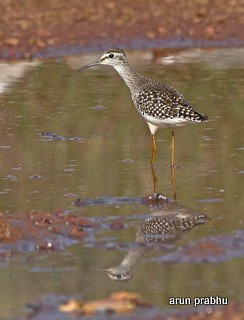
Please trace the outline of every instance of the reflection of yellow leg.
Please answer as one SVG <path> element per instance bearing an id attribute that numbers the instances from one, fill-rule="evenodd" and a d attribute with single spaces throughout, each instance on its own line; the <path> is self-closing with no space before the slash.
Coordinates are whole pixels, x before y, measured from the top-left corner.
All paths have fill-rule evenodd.
<path id="1" fill-rule="evenodd" d="M 174 166 L 171 165 L 171 180 L 173 188 L 173 195 L 175 202 L 176 200 L 176 182 L 175 173 Z"/>
<path id="2" fill-rule="evenodd" d="M 174 161 L 175 149 L 175 137 L 173 129 L 172 132 L 172 140 L 170 149 L 171 161 L 171 167 L 175 166 L 174 165 Z"/>
<path id="3" fill-rule="evenodd" d="M 157 176 L 155 170 L 154 165 L 151 165 L 151 170 L 153 178 L 153 192 L 156 193 L 158 180 L 157 181 Z"/>
<path id="4" fill-rule="evenodd" d="M 157 151 L 155 136 L 156 135 L 152 134 L 152 151 L 151 166 L 155 165 L 154 164 Z"/>
<path id="5" fill-rule="evenodd" d="M 172 139 L 170 148 L 171 164 L 171 180 L 173 188 L 173 193 L 174 199 L 176 202 L 176 181 L 174 167 L 175 148 L 175 137 L 173 129 L 172 131 Z"/>

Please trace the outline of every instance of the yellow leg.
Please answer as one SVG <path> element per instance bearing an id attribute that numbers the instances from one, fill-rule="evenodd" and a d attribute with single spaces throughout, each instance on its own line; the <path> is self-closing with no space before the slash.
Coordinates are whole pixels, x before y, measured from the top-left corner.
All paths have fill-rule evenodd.
<path id="1" fill-rule="evenodd" d="M 157 181 L 157 176 L 156 174 L 154 165 L 151 165 L 151 170 L 153 178 L 153 192 L 156 193 L 158 180 Z"/>
<path id="2" fill-rule="evenodd" d="M 152 155 L 151 162 L 151 166 L 153 166 L 155 161 L 157 150 L 155 136 L 155 134 L 152 134 Z"/>
<path id="3" fill-rule="evenodd" d="M 172 131 L 172 138 L 170 150 L 171 160 L 171 167 L 175 166 L 174 165 L 175 148 L 175 137 L 173 129 Z"/>
<path id="4" fill-rule="evenodd" d="M 173 190 L 173 197 L 176 202 L 176 182 L 175 173 L 174 166 L 171 166 L 171 179 Z"/>
<path id="5" fill-rule="evenodd" d="M 170 149 L 171 161 L 171 180 L 173 188 L 173 193 L 174 199 L 176 202 L 176 181 L 174 167 L 175 148 L 175 137 L 173 129 L 172 131 L 172 140 Z"/>

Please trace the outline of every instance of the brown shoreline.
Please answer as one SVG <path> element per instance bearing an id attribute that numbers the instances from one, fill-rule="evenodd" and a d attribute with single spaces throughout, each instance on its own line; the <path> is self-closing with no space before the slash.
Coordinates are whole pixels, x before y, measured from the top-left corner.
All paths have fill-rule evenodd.
<path id="1" fill-rule="evenodd" d="M 68 2 L 55 0 L 51 2 L 46 0 L 40 2 L 33 0 L 20 1 L 8 0 L 3 0 L 0 5 L 1 12 L 0 25 L 0 58 L 11 59 L 31 58 L 47 51 L 59 55 L 66 54 L 68 48 L 72 48 L 71 52 L 75 53 L 90 49 L 99 50 L 114 46 L 121 46 L 125 48 L 134 48 L 163 47 L 168 44 L 172 47 L 175 40 L 176 46 L 197 46 L 202 43 L 225 46 L 243 45 L 242 18 L 241 6 L 239 0 L 218 0 L 212 1 L 200 0 L 194 1 L 178 0 L 152 0 L 145 5 L 145 1 L 139 0 L 132 1 L 126 0 L 117 1 L 95 0 L 80 1 L 72 0 Z"/>

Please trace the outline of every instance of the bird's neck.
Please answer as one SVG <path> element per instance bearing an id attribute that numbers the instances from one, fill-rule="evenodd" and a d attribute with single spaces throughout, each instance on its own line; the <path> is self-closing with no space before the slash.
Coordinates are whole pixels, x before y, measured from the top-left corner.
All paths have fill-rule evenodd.
<path id="1" fill-rule="evenodd" d="M 132 94 L 133 94 L 139 91 L 144 78 L 144 77 L 140 75 L 131 67 L 127 64 L 123 64 L 121 65 L 113 66 L 120 75 L 122 77 L 126 84 L 129 88 Z"/>
<path id="2" fill-rule="evenodd" d="M 149 250 L 148 248 L 143 247 L 139 246 L 139 247 L 132 248 L 125 257 L 119 266 L 119 267 L 127 270 L 131 272 L 132 271 L 133 271 L 137 263 Z"/>

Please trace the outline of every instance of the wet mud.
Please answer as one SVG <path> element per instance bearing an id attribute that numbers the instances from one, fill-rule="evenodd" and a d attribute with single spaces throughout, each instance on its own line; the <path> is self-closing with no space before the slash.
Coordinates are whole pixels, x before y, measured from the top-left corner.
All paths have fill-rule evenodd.
<path id="1" fill-rule="evenodd" d="M 93 222 L 89 219 L 82 218 L 73 213 L 66 213 L 60 209 L 56 212 L 32 211 L 24 213 L 0 215 L 0 245 L 1 243 L 0 257 L 4 259 L 21 252 L 44 251 L 54 251 L 63 248 L 83 239 L 93 233 L 104 225 Z M 154 194 L 143 197 L 106 197 L 94 199 L 82 199 L 80 198 L 75 201 L 76 206 L 81 207 L 92 205 L 100 205 L 105 206 L 109 205 L 124 204 L 141 203 L 151 208 L 160 208 L 170 202 L 167 198 L 159 194 Z M 114 221 L 108 225 L 113 230 L 120 230 L 124 228 L 123 222 L 119 221 Z"/>
<path id="2" fill-rule="evenodd" d="M 110 316 L 114 315 L 118 319 L 139 319 L 164 320 L 195 320 L 206 319 L 210 320 L 227 319 L 236 319 L 241 320 L 243 315 L 244 307 L 243 303 L 230 301 L 227 306 L 207 306 L 199 308 L 197 310 L 185 308 L 179 311 L 165 310 L 160 312 L 152 305 L 141 299 L 139 295 L 125 292 L 118 292 L 105 299 L 90 301 L 78 301 L 74 299 L 64 301 L 64 300 L 50 297 L 46 299 L 44 298 L 37 303 L 29 305 L 30 313 L 27 319 L 30 320 L 55 319 L 77 319 L 87 319 L 87 316 L 93 319 L 105 319 Z"/>
<path id="3" fill-rule="evenodd" d="M 233 233 L 214 237 L 204 238 L 195 243 L 185 246 L 180 247 L 176 251 L 157 258 L 153 261 L 162 263 L 165 262 L 175 262 L 198 263 L 218 263 L 222 262 L 227 261 L 234 258 L 244 256 L 244 234 L 243 230 L 239 230 Z"/>
<path id="4" fill-rule="evenodd" d="M 38 251 L 42 252 L 45 251 L 53 251 L 64 248 L 65 246 L 70 245 L 77 241 L 79 241 L 90 234 L 98 225 L 86 219 L 80 218 L 74 214 L 67 214 L 63 211 L 51 213 L 52 212 L 32 211 L 31 212 L 15 214 L 3 215 L 0 216 L 0 245 L 1 243 L 0 256 L 1 259 L 8 258 L 18 253 Z"/>
<path id="5" fill-rule="evenodd" d="M 97 222 L 93 219 L 79 217 L 77 214 L 69 213 L 60 210 L 56 212 L 33 211 L 24 213 L 4 215 L 0 215 L 0 238 L 1 248 L 0 257 L 3 259 L 21 252 L 42 251 L 52 251 L 61 249 L 85 238 L 102 228 L 109 228 L 114 231 L 124 229 L 125 225 L 122 220 Z M 186 246 L 182 246 L 175 251 L 170 253 L 165 253 L 152 261 L 159 263 L 172 262 L 180 263 L 184 262 L 199 263 L 218 263 L 244 255 L 243 244 L 244 235 L 242 229 L 232 233 L 214 237 L 204 238 L 196 242 Z M 122 204 L 128 204 L 139 203 L 148 207 L 149 211 L 148 215 L 137 215 L 137 219 L 143 220 L 145 216 L 148 217 L 143 223 L 147 225 L 151 220 L 150 229 L 152 224 L 153 219 L 164 222 L 169 217 L 167 224 L 171 225 L 174 221 L 174 215 L 181 217 L 181 219 L 189 219 L 189 214 L 195 214 L 196 224 L 201 224 L 210 218 L 189 208 L 177 205 L 175 202 L 158 193 L 140 197 L 103 197 L 94 199 L 78 198 L 75 202 L 76 206 L 81 207 L 92 206 L 108 206 Z M 152 238 L 150 242 L 154 241 L 160 243 L 159 238 Z M 172 237 L 177 239 L 175 229 Z M 148 242 L 149 233 L 146 240 L 141 243 Z M 155 228 L 154 237 L 158 233 Z M 171 237 L 162 240 L 170 239 Z"/>

